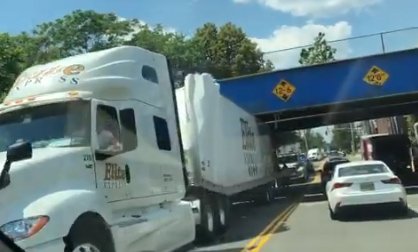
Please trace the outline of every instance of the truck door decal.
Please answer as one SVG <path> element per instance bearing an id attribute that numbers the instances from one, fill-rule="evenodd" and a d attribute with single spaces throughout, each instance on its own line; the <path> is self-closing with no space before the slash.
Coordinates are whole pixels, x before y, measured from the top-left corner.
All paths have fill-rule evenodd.
<path id="1" fill-rule="evenodd" d="M 256 157 L 256 156 L 255 134 L 252 128 L 247 121 L 242 118 L 240 118 L 241 129 L 242 141 L 242 146 L 244 158 L 244 163 L 246 164 L 249 176 L 253 177 L 257 175 L 258 173 L 258 167 Z"/>
<path id="2" fill-rule="evenodd" d="M 114 189 L 121 188 L 125 186 L 126 186 L 126 172 L 124 168 L 123 168 L 119 165 L 115 163 L 105 163 L 105 176 L 103 180 L 104 180 L 104 188 L 110 189 Z"/>

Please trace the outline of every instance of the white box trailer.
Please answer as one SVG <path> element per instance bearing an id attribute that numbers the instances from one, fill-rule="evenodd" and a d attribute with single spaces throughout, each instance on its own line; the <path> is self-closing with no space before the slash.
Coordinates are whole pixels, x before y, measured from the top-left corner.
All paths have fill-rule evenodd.
<path id="1" fill-rule="evenodd" d="M 214 220 L 214 224 L 201 222 L 199 226 L 207 235 L 212 233 L 211 227 L 214 226 L 214 230 L 224 230 L 228 223 L 230 199 L 244 196 L 261 201 L 268 202 L 272 199 L 273 187 L 277 176 L 275 168 L 274 149 L 271 143 L 270 131 L 268 125 L 258 124 L 256 118 L 220 94 L 219 85 L 209 74 L 188 74 L 185 79 L 184 87 L 176 89 L 176 96 L 181 132 L 181 136 L 186 164 L 187 177 L 189 182 L 187 198 L 197 197 L 201 203 L 201 219 L 208 221 Z"/>

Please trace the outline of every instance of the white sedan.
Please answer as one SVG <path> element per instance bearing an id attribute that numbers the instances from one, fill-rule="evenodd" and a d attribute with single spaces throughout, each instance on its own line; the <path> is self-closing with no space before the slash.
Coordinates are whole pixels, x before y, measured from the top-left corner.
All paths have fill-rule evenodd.
<path id="1" fill-rule="evenodd" d="M 326 185 L 326 192 L 328 200 L 331 219 L 338 219 L 343 211 L 349 208 L 367 206 L 396 206 L 405 216 L 408 212 L 407 197 L 405 189 L 400 180 L 389 168 L 386 164 L 380 161 L 357 161 L 348 163 L 338 164 L 335 168 L 328 183 Z"/>

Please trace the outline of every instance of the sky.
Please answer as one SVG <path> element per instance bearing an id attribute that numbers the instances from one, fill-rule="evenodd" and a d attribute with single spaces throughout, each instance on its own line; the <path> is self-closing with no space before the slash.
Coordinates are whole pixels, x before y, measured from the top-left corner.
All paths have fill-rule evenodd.
<path id="1" fill-rule="evenodd" d="M 0 31 L 15 34 L 25 31 L 30 31 L 38 24 L 56 19 L 77 9 L 90 9 L 100 12 L 112 12 L 123 18 L 136 18 L 150 25 L 161 24 L 171 31 L 175 31 L 188 35 L 192 35 L 196 28 L 207 22 L 212 22 L 218 25 L 231 22 L 243 28 L 247 35 L 256 43 L 263 52 L 267 52 L 310 44 L 319 32 L 325 32 L 327 40 L 335 40 L 377 33 L 410 27 L 418 27 L 418 0 L 260 0 L 105 0 L 73 0 L 69 1 L 51 0 L 2 0 L 2 8 L 0 8 Z M 382 51 L 381 41 L 379 35 L 366 38 L 332 43 L 333 47 L 338 48 L 336 57 L 340 59 L 378 53 Z M 410 48 L 418 45 L 418 29 L 392 33 L 384 35 L 385 51 Z M 267 53 L 265 57 L 273 62 L 278 69 L 296 66 L 300 49 L 281 52 Z"/>

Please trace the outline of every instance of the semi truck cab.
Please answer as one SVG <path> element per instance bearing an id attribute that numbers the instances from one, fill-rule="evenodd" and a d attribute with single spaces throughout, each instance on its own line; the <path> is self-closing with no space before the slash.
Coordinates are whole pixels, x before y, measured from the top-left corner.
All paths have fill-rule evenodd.
<path id="1" fill-rule="evenodd" d="M 75 56 L 27 69 L 17 79 L 0 108 L 0 163 L 3 167 L 0 185 L 0 229 L 27 251 L 77 251 L 81 248 L 96 248 L 100 251 L 170 251 L 194 240 L 195 228 L 190 203 L 182 201 L 186 190 L 184 179 L 180 138 L 173 96 L 173 89 L 165 56 L 136 47 L 124 46 L 97 52 Z"/>

